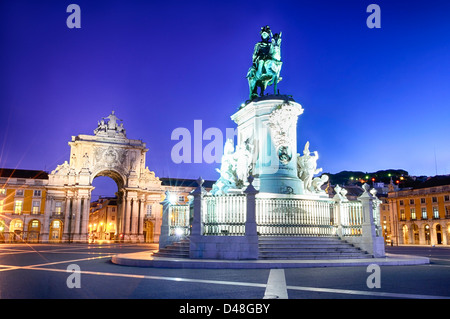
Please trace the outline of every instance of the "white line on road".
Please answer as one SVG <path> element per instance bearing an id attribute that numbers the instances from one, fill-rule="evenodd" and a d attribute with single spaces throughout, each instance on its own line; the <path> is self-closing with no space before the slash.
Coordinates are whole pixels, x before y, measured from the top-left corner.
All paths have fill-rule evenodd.
<path id="1" fill-rule="evenodd" d="M 288 299 L 288 292 L 287 294 L 285 275 L 284 269 L 271 269 L 270 271 L 266 289 L 265 294 L 263 299 Z"/>
<path id="2" fill-rule="evenodd" d="M 246 282 L 224 281 L 215 280 L 197 279 L 174 277 L 129 274 L 104 272 L 84 271 L 80 271 L 80 274 L 102 276 L 121 277 L 138 279 L 159 280 L 195 283 L 224 285 L 239 286 L 263 288 L 267 288 L 268 284 Z M 309 287 L 295 286 L 286 286 L 286 289 L 302 291 L 318 292 L 322 293 L 343 294 L 367 296 L 390 298 L 400 298 L 404 299 L 408 298 L 413 299 L 450 299 L 450 297 L 446 296 L 423 295 L 415 294 L 396 293 L 372 291 L 349 290 L 343 289 Z M 15 267 L 15 269 L 22 269 L 47 271 L 68 273 L 66 269 L 45 268 L 34 266 L 26 266 L 22 267 Z M 105 257 L 97 257 L 91 259 L 103 258 Z M 275 278 L 281 274 L 279 272 L 275 277 Z"/>
<path id="3" fill-rule="evenodd" d="M 392 293 L 388 292 L 371 291 L 349 290 L 344 289 L 322 288 L 309 287 L 293 286 L 287 286 L 287 290 L 288 289 L 303 291 L 315 292 L 328 293 L 346 294 L 355 295 L 360 295 L 377 297 L 394 298 L 398 298 L 407 299 L 405 298 L 414 299 L 450 299 L 450 297 L 444 296 L 423 295 L 417 294 Z"/>

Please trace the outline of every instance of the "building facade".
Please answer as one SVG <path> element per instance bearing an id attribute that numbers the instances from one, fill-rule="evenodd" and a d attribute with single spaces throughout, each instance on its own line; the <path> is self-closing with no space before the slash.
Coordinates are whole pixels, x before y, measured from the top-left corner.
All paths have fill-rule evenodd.
<path id="1" fill-rule="evenodd" d="M 89 238 L 90 242 L 92 242 L 96 239 L 101 240 L 117 240 L 116 228 L 118 207 L 116 197 L 100 197 L 97 201 L 91 202 L 90 206 L 89 225 L 88 224 Z"/>
<path id="2" fill-rule="evenodd" d="M 46 186 L 48 182 L 48 174 L 43 171 L 14 169 L 0 169 L 0 242 L 37 242 L 41 239 L 41 235 L 44 222 L 44 215 L 46 204 Z M 58 232 L 59 230 L 57 222 L 51 225 L 52 232 Z M 59 210 L 55 210 L 56 215 Z"/>
<path id="3" fill-rule="evenodd" d="M 404 189 L 396 191 L 390 191 L 381 208 L 381 220 L 383 227 L 383 234 L 387 242 L 393 245 L 402 244 L 429 245 L 450 245 L 450 178 L 437 180 L 432 179 L 416 188 Z"/>

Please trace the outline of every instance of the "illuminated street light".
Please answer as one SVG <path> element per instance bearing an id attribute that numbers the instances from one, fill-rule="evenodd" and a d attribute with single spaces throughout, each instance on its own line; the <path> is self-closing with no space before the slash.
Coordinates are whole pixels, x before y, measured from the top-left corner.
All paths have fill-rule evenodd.
<path id="1" fill-rule="evenodd" d="M 176 194 L 172 193 L 170 193 L 169 196 L 169 201 L 172 205 L 176 203 L 177 202 L 177 198 Z"/>
<path id="2" fill-rule="evenodd" d="M 180 228 L 176 228 L 175 231 L 175 235 L 178 236 L 182 236 L 184 233 L 183 229 Z"/>

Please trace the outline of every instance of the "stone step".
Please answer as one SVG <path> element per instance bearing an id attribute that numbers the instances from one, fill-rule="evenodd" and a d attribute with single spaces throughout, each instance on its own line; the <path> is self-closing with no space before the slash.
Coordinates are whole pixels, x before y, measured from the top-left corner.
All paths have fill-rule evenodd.
<path id="1" fill-rule="evenodd" d="M 259 246 L 260 248 L 267 249 L 282 247 L 285 248 L 307 248 L 312 249 L 317 248 L 321 248 L 336 249 L 344 247 L 353 247 L 341 244 L 303 244 L 305 243 L 297 244 L 292 243 L 286 244 L 274 244 L 276 243 L 261 244 L 260 242 Z"/>
<path id="2" fill-rule="evenodd" d="M 342 240 L 337 237 L 320 237 L 316 236 L 316 237 L 313 236 L 309 237 L 295 236 L 260 236 L 259 239 L 260 242 L 272 241 L 277 242 L 342 242 Z"/>
<path id="3" fill-rule="evenodd" d="M 171 244 L 162 249 L 157 252 L 156 252 L 151 255 L 158 257 L 182 258 L 189 258 L 189 251 L 190 243 L 188 239 L 183 239 L 183 240 Z"/>
<path id="4" fill-rule="evenodd" d="M 264 259 L 331 259 L 354 258 L 368 258 L 371 256 L 350 244 L 335 237 L 291 237 L 275 236 L 273 237 L 259 237 L 259 258 Z"/>
<path id="5" fill-rule="evenodd" d="M 318 259 L 322 260 L 331 259 L 355 259 L 372 258 L 368 255 L 364 255 L 360 253 L 354 254 L 339 254 L 327 253 L 322 255 L 318 254 L 282 254 L 260 255 L 258 259 L 281 259 L 279 260 L 288 259 L 308 260 L 312 259 L 314 260 Z"/>
<path id="6" fill-rule="evenodd" d="M 284 248 L 285 247 L 267 249 L 259 247 L 259 251 L 261 252 L 268 253 L 316 253 L 314 252 L 321 253 L 330 253 L 334 252 L 347 253 L 359 253 L 362 251 L 357 248 L 353 247 L 342 247 L 330 249 L 331 248 L 298 248 L 294 247 Z"/>
<path id="7" fill-rule="evenodd" d="M 278 236 L 274 237 L 259 237 L 259 259 L 344 259 L 370 258 L 371 256 L 350 244 L 335 237 L 287 237 Z M 189 249 L 190 243 L 188 238 L 181 241 L 173 243 L 157 252 L 153 253 L 153 256 L 176 258 L 189 258 Z"/>

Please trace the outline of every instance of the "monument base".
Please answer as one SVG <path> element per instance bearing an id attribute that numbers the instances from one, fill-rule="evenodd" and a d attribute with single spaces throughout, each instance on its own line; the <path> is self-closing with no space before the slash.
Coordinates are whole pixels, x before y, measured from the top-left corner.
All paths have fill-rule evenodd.
<path id="1" fill-rule="evenodd" d="M 286 194 L 304 194 L 303 183 L 300 179 L 293 177 L 284 177 L 276 175 L 264 175 L 259 177 L 255 177 L 253 184 L 256 189 L 263 193 Z"/>

